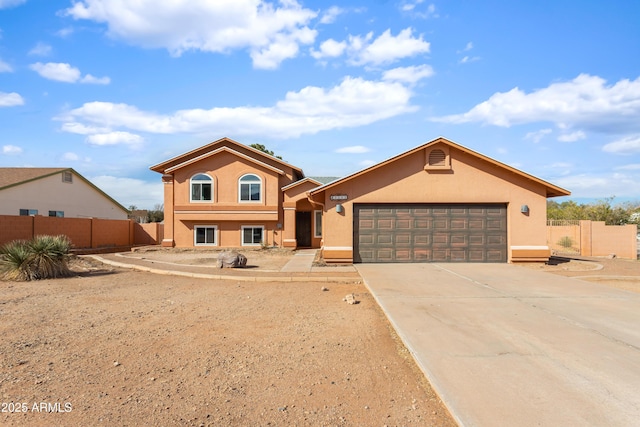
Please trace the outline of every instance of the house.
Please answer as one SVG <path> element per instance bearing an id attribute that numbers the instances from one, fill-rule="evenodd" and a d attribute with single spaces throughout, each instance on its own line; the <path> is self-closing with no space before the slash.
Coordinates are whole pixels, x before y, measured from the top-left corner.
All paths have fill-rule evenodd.
<path id="1" fill-rule="evenodd" d="M 538 260 L 548 260 L 551 251 L 546 244 L 546 198 L 569 195 L 568 191 L 443 138 L 438 138 L 425 144 L 343 178 L 310 191 L 309 199 L 323 209 L 323 257 L 328 262 L 495 262 Z"/>
<path id="2" fill-rule="evenodd" d="M 227 138 L 219 140 L 151 167 L 151 170 L 161 173 L 164 186 L 164 239 L 161 245 L 182 247 L 203 246 L 238 247 L 244 246 L 319 247 L 321 240 L 320 233 L 313 221 L 313 208 L 305 193 L 323 183 L 313 179 L 305 177 L 301 169 L 273 156 Z"/>
<path id="3" fill-rule="evenodd" d="M 304 247 L 321 248 L 326 261 L 339 263 L 362 262 L 505 262 L 525 260 L 546 260 L 551 255 L 546 240 L 546 198 L 569 195 L 568 191 L 443 138 L 439 138 L 348 176 L 324 184 L 321 179 L 305 177 L 301 169 L 267 154 L 229 139 L 224 138 L 151 167 L 155 171 L 163 174 L 165 217 L 165 246 L 210 246 L 231 247 L 264 245 L 294 248 Z"/>
<path id="4" fill-rule="evenodd" d="M 76 218 L 127 219 L 128 210 L 81 175 L 72 168 L 46 168 L 10 167 L 0 169 L 0 215 L 37 215 L 59 217 Z"/>

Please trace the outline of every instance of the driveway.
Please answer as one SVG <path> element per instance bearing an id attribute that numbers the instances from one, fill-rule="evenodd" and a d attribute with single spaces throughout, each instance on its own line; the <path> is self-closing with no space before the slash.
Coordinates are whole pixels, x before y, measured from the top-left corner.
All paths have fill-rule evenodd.
<path id="1" fill-rule="evenodd" d="M 359 264 L 357 268 L 369 289 L 458 423 L 462 426 L 631 426 L 640 423 L 640 295 L 600 285 L 508 264 Z"/>

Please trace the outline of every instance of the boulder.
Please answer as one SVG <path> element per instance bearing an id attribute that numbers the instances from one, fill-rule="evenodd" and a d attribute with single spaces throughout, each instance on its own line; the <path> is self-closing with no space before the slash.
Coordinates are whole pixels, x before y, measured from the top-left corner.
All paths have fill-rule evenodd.
<path id="1" fill-rule="evenodd" d="M 247 262 L 247 258 L 243 255 L 235 251 L 224 251 L 219 254 L 218 258 L 217 263 L 218 268 L 241 268 L 245 266 Z"/>

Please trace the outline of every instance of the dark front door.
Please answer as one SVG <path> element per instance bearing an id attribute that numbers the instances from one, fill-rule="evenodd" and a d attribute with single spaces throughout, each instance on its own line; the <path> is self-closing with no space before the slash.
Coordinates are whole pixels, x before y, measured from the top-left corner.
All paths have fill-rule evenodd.
<path id="1" fill-rule="evenodd" d="M 298 247 L 310 247 L 312 242 L 311 241 L 311 212 L 296 212 L 296 238 Z"/>

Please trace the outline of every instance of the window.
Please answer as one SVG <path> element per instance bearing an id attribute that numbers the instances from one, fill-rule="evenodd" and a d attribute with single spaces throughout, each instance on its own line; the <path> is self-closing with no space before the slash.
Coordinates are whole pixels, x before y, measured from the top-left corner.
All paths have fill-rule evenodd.
<path id="1" fill-rule="evenodd" d="M 217 226 L 194 226 L 194 244 L 198 246 L 198 245 L 202 245 L 217 246 Z"/>
<path id="2" fill-rule="evenodd" d="M 317 238 L 321 238 L 322 236 L 322 211 L 318 210 L 315 210 L 314 213 L 314 237 Z"/>
<path id="3" fill-rule="evenodd" d="M 64 212 L 62 211 L 51 211 L 50 209 L 49 213 L 49 217 L 64 217 Z"/>
<path id="4" fill-rule="evenodd" d="M 36 209 L 20 209 L 19 211 L 19 215 L 22 216 L 31 216 L 38 215 L 38 210 Z"/>
<path id="5" fill-rule="evenodd" d="M 72 183 L 72 173 L 69 171 L 63 171 L 62 174 L 62 182 L 67 183 Z"/>
<path id="6" fill-rule="evenodd" d="M 242 245 L 244 246 L 261 245 L 263 241 L 263 235 L 264 227 L 260 226 L 242 226 Z"/>
<path id="7" fill-rule="evenodd" d="M 239 189 L 240 197 L 240 201 L 247 201 L 251 202 L 256 201 L 261 201 L 261 180 L 258 176 L 251 174 L 241 176 L 240 181 Z"/>
<path id="8" fill-rule="evenodd" d="M 191 201 L 213 201 L 213 182 L 212 178 L 207 175 L 203 174 L 197 174 L 191 178 Z"/>

